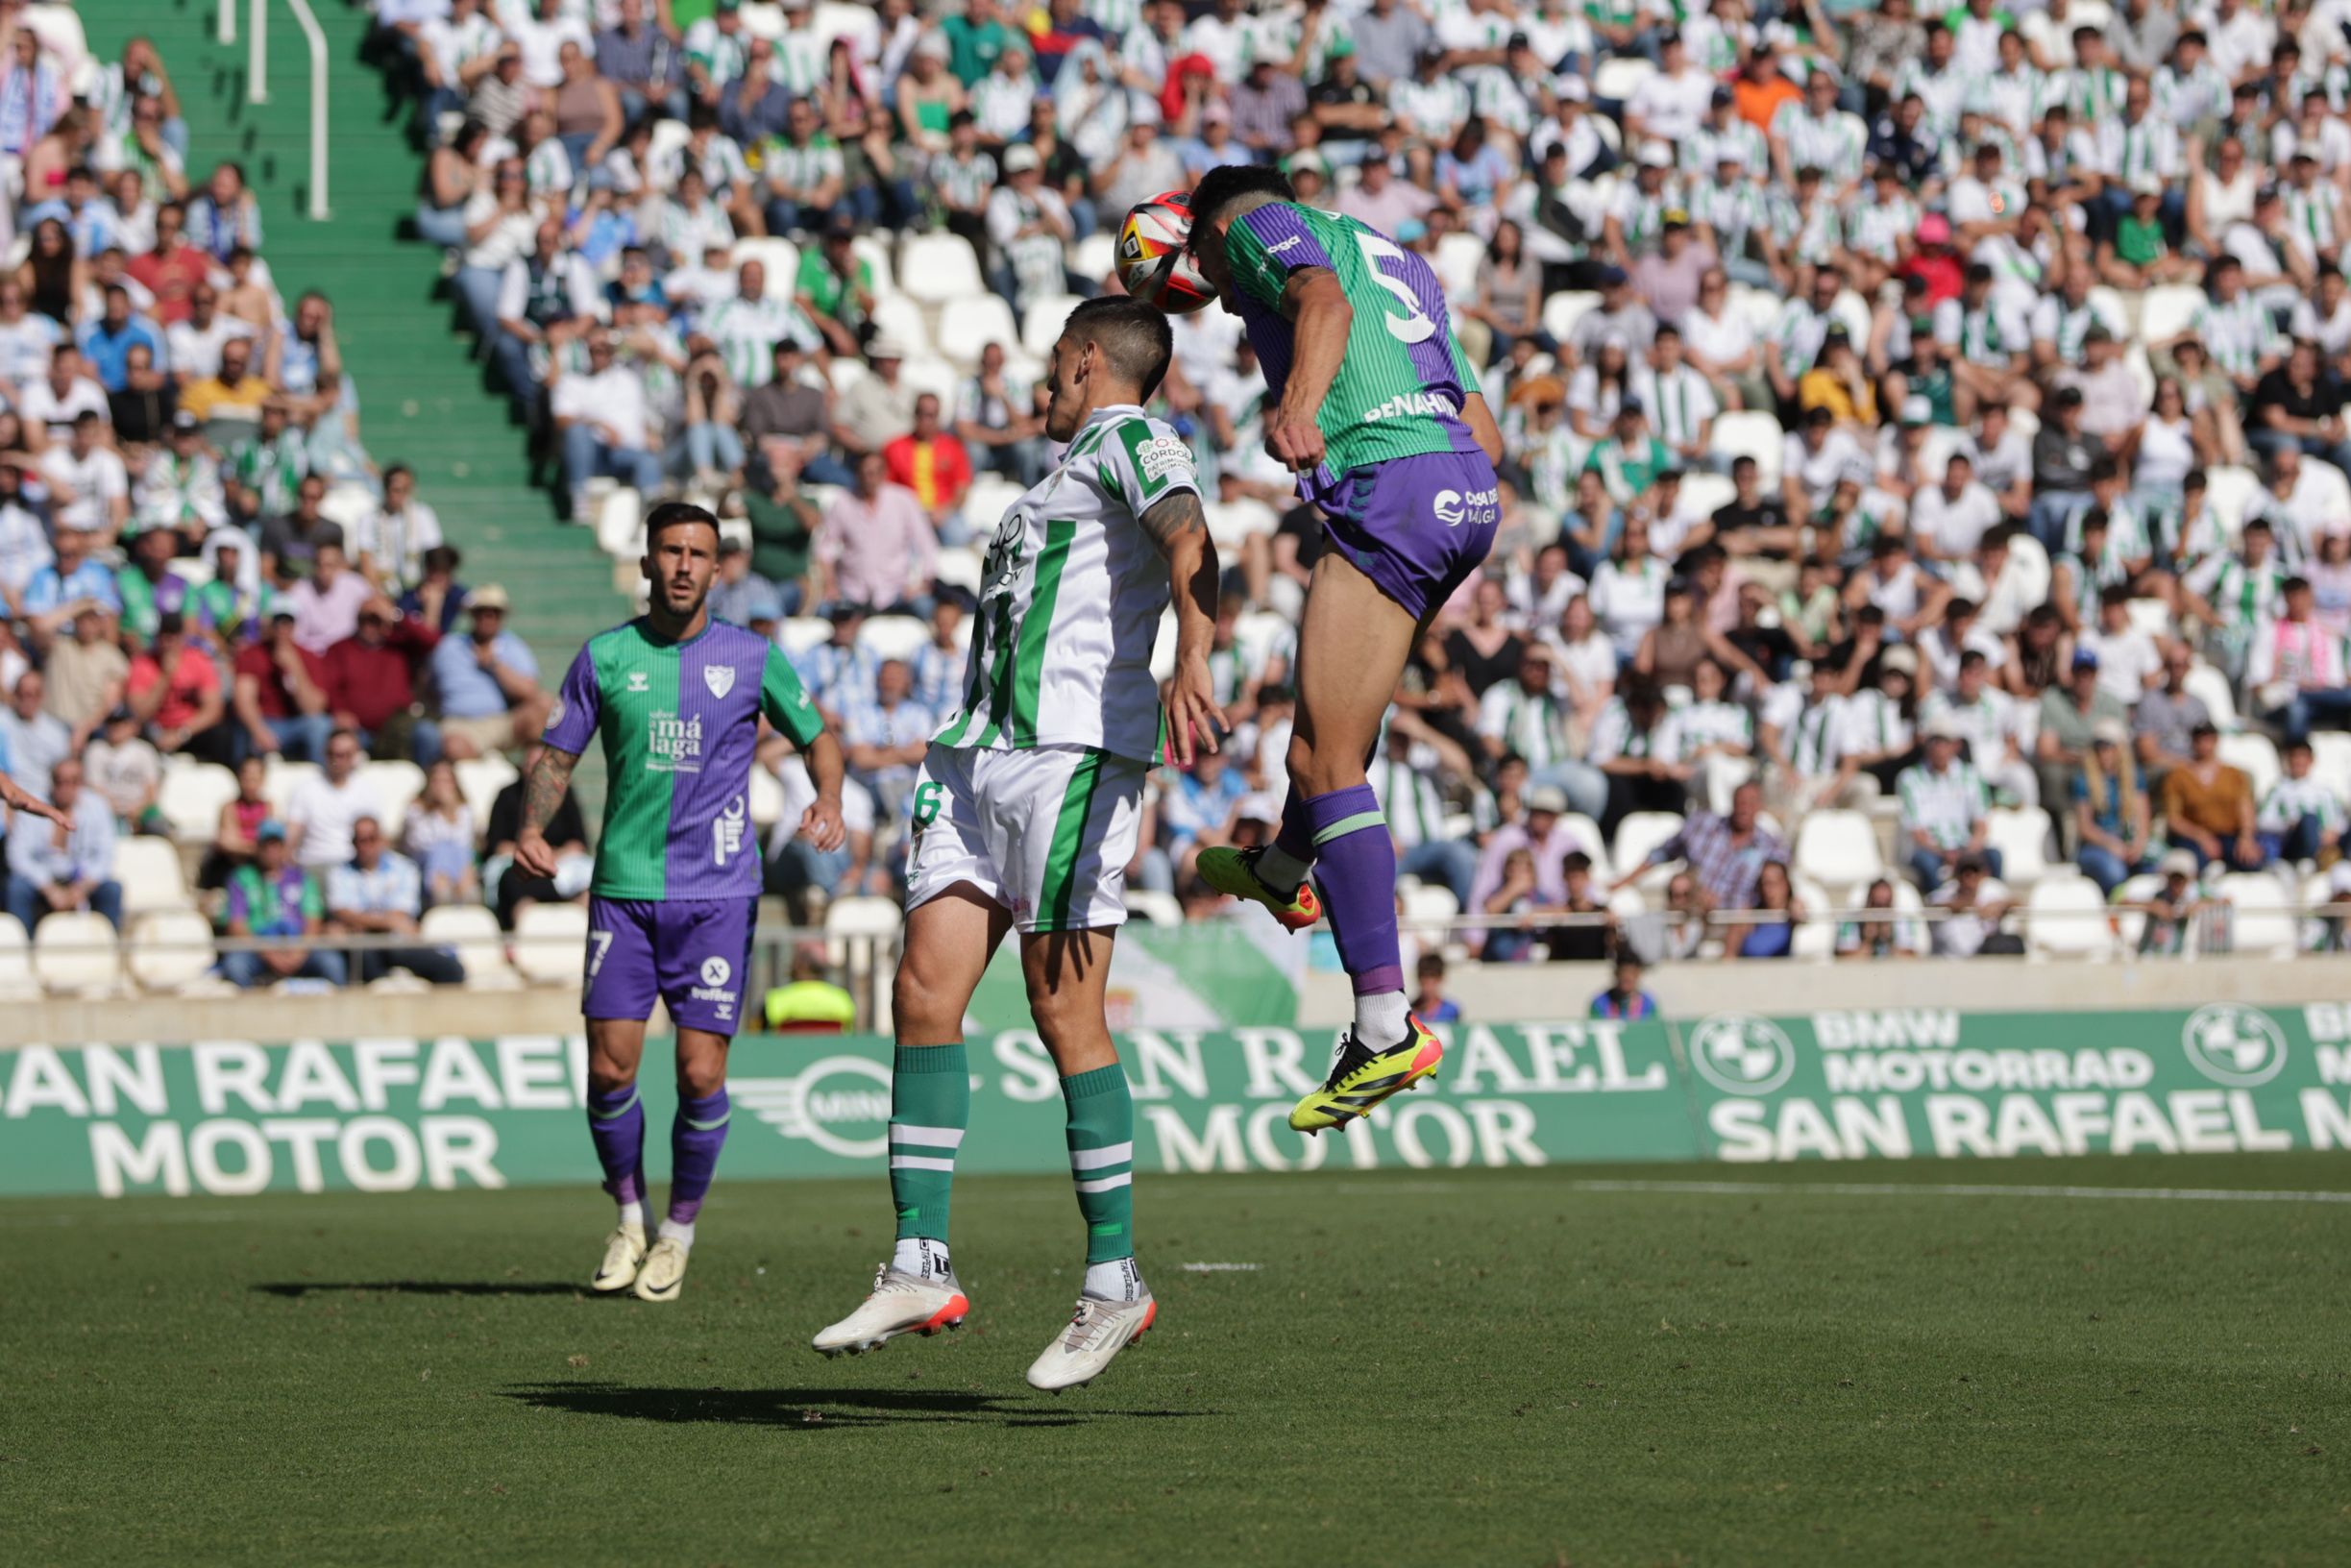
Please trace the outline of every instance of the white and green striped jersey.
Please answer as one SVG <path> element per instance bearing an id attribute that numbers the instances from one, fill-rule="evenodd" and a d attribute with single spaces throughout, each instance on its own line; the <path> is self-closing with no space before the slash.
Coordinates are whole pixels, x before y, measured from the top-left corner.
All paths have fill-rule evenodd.
<path id="1" fill-rule="evenodd" d="M 817 95 L 827 86 L 829 72 L 829 42 L 810 29 L 791 28 L 774 40 L 771 76 L 796 97 Z"/>
<path id="2" fill-rule="evenodd" d="M 2224 303 L 2209 297 L 2193 317 L 2192 327 L 2215 363 L 2233 377 L 2242 379 L 2259 373 L 2262 360 L 2280 355 L 2283 345 L 2268 312 L 2249 291 L 2241 291 L 2234 301 Z"/>
<path id="3" fill-rule="evenodd" d="M 1881 200 L 1874 189 L 1864 188 L 1849 201 L 1845 217 L 1846 241 L 1854 252 L 1891 263 L 1900 256 L 1900 244 L 1911 240 L 1924 212 L 1918 202 L 1906 193 L 1898 192 L 1891 201 Z"/>
<path id="4" fill-rule="evenodd" d="M 1530 693 L 1515 679 L 1500 681 L 1487 689 L 1480 702 L 1477 726 L 1481 738 L 1499 743 L 1505 750 L 1523 756 L 1531 770 L 1539 771 L 1568 759 L 1565 742 L 1565 714 L 1547 688 Z"/>
<path id="5" fill-rule="evenodd" d="M 2339 186 L 2325 180 L 2316 179 L 2307 187 L 2289 184 L 2283 192 L 2288 221 L 2288 239 L 2307 257 L 2334 250 L 2342 232 L 2343 196 Z"/>
<path id="6" fill-rule="evenodd" d="M 1858 115 L 1836 110 L 1815 116 L 1803 103 L 1793 100 L 1782 105 L 1772 119 L 1771 135 L 1785 148 L 1790 176 L 1806 167 L 1818 168 L 1832 185 L 1843 186 L 1860 179 L 1868 138 L 1866 128 Z"/>
<path id="7" fill-rule="evenodd" d="M 2157 67 L 2149 82 L 2154 110 L 2185 133 L 2201 121 L 2226 119 L 2232 105 L 2232 88 L 2228 78 L 2207 58 L 2186 73 L 2169 63 Z"/>
<path id="8" fill-rule="evenodd" d="M 769 187 L 779 190 L 809 191 L 820 188 L 826 182 L 845 178 L 845 157 L 836 139 L 819 132 L 805 145 L 796 145 L 782 137 L 770 138 L 761 148 L 762 173 Z"/>
<path id="9" fill-rule="evenodd" d="M 2109 68 L 2087 69 L 2076 67 L 2061 73 L 2063 81 L 2058 88 L 2075 125 L 2094 126 L 2123 113 L 2127 93 L 2127 80 L 2121 72 Z"/>
<path id="10" fill-rule="evenodd" d="M 1843 717 L 1846 698 L 1829 695 L 1816 700 L 1803 708 L 1783 746 L 1791 766 L 1800 777 L 1811 779 L 1824 778 L 1836 771 L 1842 756 Z"/>
<path id="11" fill-rule="evenodd" d="M 1744 118 L 1734 118 L 1727 130 L 1706 122 L 1679 144 L 1679 167 L 1695 182 L 1711 182 L 1726 148 L 1734 148 L 1741 156 L 1746 180 L 1761 177 L 1769 171 L 1768 145 L 1764 133 Z"/>
<path id="12" fill-rule="evenodd" d="M 1707 746 L 1727 747 L 1751 754 L 1754 745 L 1753 721 L 1748 709 L 1741 704 L 1721 700 L 1693 700 L 1669 713 L 1662 726 L 1668 737 L 1660 746 L 1675 761 L 1689 761 Z"/>
<path id="13" fill-rule="evenodd" d="M 1644 365 L 1630 379 L 1656 436 L 1677 451 L 1697 443 L 1703 426 L 1719 413 L 1719 404 L 1706 379 L 1685 363 L 1665 374 Z"/>
<path id="14" fill-rule="evenodd" d="M 1409 850 L 1424 843 L 1440 842 L 1447 836 L 1443 827 L 1447 814 L 1443 796 L 1434 778 L 1409 759 L 1398 759 L 1384 749 L 1368 771 L 1368 779 L 1398 848 Z M 1412 748 L 1416 753 L 1427 748 L 1417 746 Z"/>
<path id="15" fill-rule="evenodd" d="M 1014 503 L 995 529 L 986 560 L 961 712 L 950 717 L 934 740 L 943 747 L 1011 750 L 1048 746 L 1091 747 L 1135 760 L 1154 761 L 1161 744 L 1162 708 L 1149 662 L 1170 589 L 1164 559 L 1139 524 L 1140 514 L 1171 494 L 1199 490 L 1193 453 L 1171 428 L 1131 404 L 1097 410 L 1077 432 L 1056 468 Z"/>
<path id="16" fill-rule="evenodd" d="M 1114 40 L 1121 39 L 1140 24 L 1144 0 L 1084 0 L 1082 13 L 1099 25 Z"/>
<path id="17" fill-rule="evenodd" d="M 2281 777 L 2261 802 L 2257 815 L 2257 828 L 2262 832 L 2290 833 L 2305 817 L 2316 817 L 2322 828 L 2339 832 L 2346 826 L 2343 803 L 2329 787 L 2314 775 L 2301 778 Z"/>
<path id="18" fill-rule="evenodd" d="M 712 340 L 737 385 L 747 391 L 764 385 L 772 378 L 773 344 L 787 337 L 811 352 L 823 346 L 818 331 L 791 299 L 766 293 L 757 302 L 737 297 L 722 301 L 703 313 L 698 330 Z"/>
<path id="19" fill-rule="evenodd" d="M 2216 556 L 2190 578 L 2190 587 L 2197 589 L 2218 616 L 2225 629 L 2250 630 L 2274 615 L 2281 600 L 2283 583 L 2291 573 L 2275 554 L 2255 566 L 2235 555 Z"/>
<path id="20" fill-rule="evenodd" d="M 1966 760 L 1956 758 L 1948 769 L 1939 773 L 1922 763 L 1904 769 L 1897 778 L 1900 826 L 1905 833 L 1924 833 L 1938 848 L 1952 849 L 1966 847 L 1975 823 L 1991 811 L 1990 796 L 1976 768 Z"/>
<path id="21" fill-rule="evenodd" d="M 1914 58 L 1904 61 L 1895 75 L 1890 95 L 1896 103 L 1914 92 L 1921 97 L 1925 109 L 1925 124 L 1938 137 L 1947 138 L 1955 135 L 1970 84 L 1964 72 L 1948 67 L 1931 71 L 1922 59 Z"/>

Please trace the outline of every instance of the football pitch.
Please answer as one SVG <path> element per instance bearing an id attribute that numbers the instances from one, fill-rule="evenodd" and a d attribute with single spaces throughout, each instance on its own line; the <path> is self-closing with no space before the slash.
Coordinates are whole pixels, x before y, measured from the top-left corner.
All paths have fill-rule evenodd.
<path id="1" fill-rule="evenodd" d="M 1090 1389 L 1041 1396 L 1021 1376 L 1074 1300 L 1077 1218 L 1065 1180 L 976 1177 L 957 1183 L 955 1255 L 975 1311 L 963 1333 L 829 1362 L 806 1349 L 808 1335 L 855 1304 L 890 1241 L 881 1183 L 718 1183 L 681 1301 L 657 1307 L 584 1293 L 609 1211 L 595 1189 L 0 1203 L 0 1559 L 12 1563 L 984 1564 L 2339 1563 L 2351 1559 L 2351 1160 L 2336 1154 L 2234 1158 L 1143 1178 L 1136 1220 L 1161 1325 Z"/>

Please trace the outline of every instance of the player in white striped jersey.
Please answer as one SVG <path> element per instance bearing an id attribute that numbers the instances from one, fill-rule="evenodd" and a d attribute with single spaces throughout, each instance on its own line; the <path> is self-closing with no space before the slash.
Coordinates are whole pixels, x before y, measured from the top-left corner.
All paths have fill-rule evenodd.
<path id="1" fill-rule="evenodd" d="M 1219 582 L 1189 446 L 1139 406 L 1158 387 L 1172 355 L 1172 331 L 1159 309 L 1127 297 L 1104 297 L 1076 306 L 1052 352 L 1046 436 L 1067 445 L 1056 468 L 1014 504 L 996 529 L 985 564 L 962 710 L 935 736 L 916 786 L 904 946 L 894 992 L 896 1041 L 889 1163 L 898 1241 L 865 1303 L 812 1342 L 826 1355 L 873 1349 L 895 1335 L 956 1327 L 970 1309 L 948 1262 L 948 1197 L 970 1102 L 963 1032 L 964 1012 L 995 949 L 1015 926 L 1037 1029 L 1062 1078 L 1073 1178 L 1087 1233 L 1087 1268 L 1075 1316 L 1028 1371 L 1031 1384 L 1052 1390 L 1088 1382 L 1153 1323 L 1157 1308 L 1136 1266 L 1131 1225 L 1133 1107 L 1103 1008 L 1113 940 L 1123 916 L 1124 870 L 1136 850 L 1145 772 L 1163 754 L 1185 767 L 1228 725 L 1214 699 L 1209 657 Z M 1164 712 L 1149 665 L 1161 620 L 1173 600 L 1178 647 Z"/>

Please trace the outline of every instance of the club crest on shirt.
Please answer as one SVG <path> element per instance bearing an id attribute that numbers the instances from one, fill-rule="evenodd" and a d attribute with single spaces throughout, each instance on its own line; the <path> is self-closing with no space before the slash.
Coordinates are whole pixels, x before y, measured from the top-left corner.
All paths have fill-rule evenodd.
<path id="1" fill-rule="evenodd" d="M 705 665 L 702 670 L 703 679 L 713 698 L 724 698 L 732 689 L 735 683 L 737 671 L 730 665 Z"/>

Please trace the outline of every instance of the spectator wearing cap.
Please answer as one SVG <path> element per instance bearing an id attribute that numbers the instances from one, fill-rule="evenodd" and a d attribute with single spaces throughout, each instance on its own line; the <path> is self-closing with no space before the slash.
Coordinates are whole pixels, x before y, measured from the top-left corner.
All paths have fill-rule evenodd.
<path id="1" fill-rule="evenodd" d="M 2041 698 L 2039 731 L 2035 746 L 2036 768 L 2045 803 L 2069 799 L 2069 779 L 2089 753 L 2094 728 L 2101 720 L 2123 723 L 2127 732 L 2128 711 L 2102 686 L 2099 658 L 2094 650 L 2080 648 L 2073 653 L 2064 685 L 2050 687 Z"/>
<path id="2" fill-rule="evenodd" d="M 1555 909 L 1566 900 L 1562 866 L 1570 852 L 1590 852 L 1581 832 L 1565 819 L 1570 804 L 1564 792 L 1547 784 L 1528 791 L 1525 820 L 1501 825 L 1486 837 L 1465 908 L 1468 913 L 1486 913 L 1505 884 L 1506 867 L 1512 855 L 1523 852 L 1531 856 L 1531 895 L 1535 906 Z M 1523 949 L 1524 942 L 1498 944 L 1496 939 L 1511 934 L 1488 931 L 1482 938 L 1483 950 L 1496 953 L 1502 945 Z"/>
<path id="3" fill-rule="evenodd" d="M 326 870 L 324 902 L 329 931 L 370 936 L 417 938 L 424 899 L 422 878 L 417 863 L 388 845 L 379 818 L 365 815 L 351 824 L 351 855 Z M 363 948 L 357 952 L 358 979 L 368 984 L 400 968 L 431 984 L 453 985 L 463 981 L 463 967 L 453 948 L 420 944 Z"/>
<path id="4" fill-rule="evenodd" d="M 2142 956 L 2177 956 L 2186 952 L 2192 922 L 2221 908 L 2223 903 L 2207 892 L 2200 879 L 2196 856 L 2191 850 L 2174 848 L 2165 853 L 2157 864 L 2160 886 L 2139 906 L 2145 914 L 2137 951 Z"/>
<path id="5" fill-rule="evenodd" d="M 1940 716 L 1922 724 L 1923 756 L 1898 775 L 1896 792 L 1899 804 L 1898 823 L 1908 867 L 1922 894 L 1943 884 L 1962 855 L 1982 855 L 1994 875 L 2000 870 L 1998 851 L 1987 847 L 1991 800 L 1979 772 L 1961 755 L 1962 729 L 1954 721 Z"/>
<path id="6" fill-rule="evenodd" d="M 2158 800 L 2167 838 L 2195 854 L 2200 868 L 2217 861 L 2232 870 L 2260 870 L 2266 862 L 2258 837 L 2256 804 L 2246 773 L 2219 759 L 2217 729 L 2208 723 L 2192 732 L 2191 759 L 2166 775 Z"/>
<path id="7" fill-rule="evenodd" d="M 438 644 L 441 634 L 415 618 L 403 615 L 391 599 L 377 591 L 358 605 L 354 633 L 329 647 L 323 659 L 330 714 L 335 726 L 355 732 L 360 747 L 384 760 L 411 759 L 429 770 L 442 749 L 438 728 L 430 720 L 420 717 L 413 683 L 413 669 Z"/>
<path id="8" fill-rule="evenodd" d="M 988 197 L 985 207 L 985 232 L 995 259 L 990 285 L 1021 312 L 1037 300 L 1068 291 L 1063 248 L 1075 238 L 1075 230 L 1061 193 L 1044 184 L 1039 156 L 1033 147 L 1018 143 L 1005 149 L 1001 158 L 1004 179 Z"/>
<path id="9" fill-rule="evenodd" d="M 121 888 L 114 878 L 115 817 L 104 800 L 85 800 L 83 762 L 70 756 L 58 759 L 41 792 L 71 821 L 61 824 L 28 810 L 13 813 L 7 832 L 7 909 L 29 932 L 49 913 L 96 912 L 119 930 L 122 918 Z M 22 783 L 25 775 L 12 772 Z"/>
<path id="10" fill-rule="evenodd" d="M 230 872 L 226 928 L 232 938 L 274 939 L 256 948 L 223 952 L 219 963 L 222 976 L 243 990 L 290 979 L 310 979 L 340 987 L 349 972 L 342 953 L 310 944 L 323 931 L 325 909 L 321 888 L 310 872 L 291 859 L 285 824 L 273 820 L 263 821 L 257 835 L 256 860 Z"/>
<path id="11" fill-rule="evenodd" d="M 748 627 L 756 621 L 775 622 L 783 618 L 783 594 L 776 584 L 756 573 L 752 564 L 752 552 L 740 538 L 728 537 L 721 540 L 716 568 L 707 599 L 711 618 Z"/>
<path id="12" fill-rule="evenodd" d="M 833 403 L 831 436 L 846 455 L 852 482 L 855 478 L 862 456 L 878 455 L 889 442 L 913 428 L 917 390 L 901 379 L 906 350 L 894 337 L 878 333 L 867 347 L 867 356 L 872 374 L 862 379 Z"/>
<path id="13" fill-rule="evenodd" d="M 531 744 L 544 726 L 548 699 L 539 683 L 537 663 L 527 644 L 505 625 L 509 598 L 502 585 L 485 584 L 469 595 L 470 633 L 467 637 L 443 636 L 432 651 L 429 664 L 439 698 L 441 741 L 447 754 L 459 761 Z"/>
<path id="14" fill-rule="evenodd" d="M 172 611 L 159 615 L 152 643 L 133 659 L 125 683 L 125 703 L 157 747 L 166 753 L 187 752 L 216 763 L 227 760 L 231 734 L 221 722 L 228 711 L 219 669 L 204 647 L 188 636 L 184 612 Z"/>

